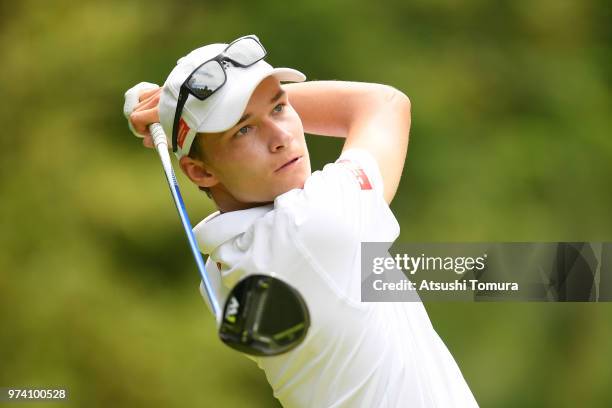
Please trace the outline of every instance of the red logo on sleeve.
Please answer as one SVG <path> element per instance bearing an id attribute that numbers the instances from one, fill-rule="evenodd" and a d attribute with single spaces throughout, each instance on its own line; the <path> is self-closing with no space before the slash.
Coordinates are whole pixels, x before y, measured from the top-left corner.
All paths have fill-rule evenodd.
<path id="1" fill-rule="evenodd" d="M 349 160 L 340 160 L 336 163 L 342 163 L 346 165 L 356 178 L 360 185 L 361 190 L 371 190 L 372 188 L 371 184 L 365 172 L 358 164 L 353 162 Z"/>
<path id="2" fill-rule="evenodd" d="M 186 122 L 185 122 L 182 117 L 179 122 L 179 127 L 178 131 L 177 144 L 179 148 L 183 148 L 183 145 L 185 138 L 190 130 L 190 129 Z"/>

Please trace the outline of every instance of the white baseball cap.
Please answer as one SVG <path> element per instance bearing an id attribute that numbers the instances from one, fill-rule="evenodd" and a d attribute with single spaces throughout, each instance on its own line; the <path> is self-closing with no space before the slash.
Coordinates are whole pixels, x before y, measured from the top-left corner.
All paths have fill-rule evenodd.
<path id="1" fill-rule="evenodd" d="M 181 115 L 178 132 L 176 156 L 180 158 L 188 154 L 197 132 L 204 132 L 209 133 L 226 131 L 236 124 L 242 116 L 252 94 L 261 81 L 270 76 L 275 76 L 280 82 L 301 82 L 306 79 L 305 75 L 298 71 L 290 68 L 274 68 L 262 59 L 249 67 L 243 68 L 230 63 L 225 65 L 226 82 L 215 92 L 203 101 L 190 94 L 187 99 Z M 205 62 L 214 58 L 224 51 L 228 44 L 219 43 L 207 45 L 192 51 L 177 61 L 176 67 L 172 70 L 162 88 L 159 104 L 160 122 L 169 140 L 172 134 L 175 113 L 181 87 L 194 70 Z"/>

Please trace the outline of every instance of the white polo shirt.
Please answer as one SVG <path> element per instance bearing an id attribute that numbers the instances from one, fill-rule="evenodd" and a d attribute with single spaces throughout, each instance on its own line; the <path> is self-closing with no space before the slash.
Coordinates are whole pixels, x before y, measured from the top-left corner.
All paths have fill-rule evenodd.
<path id="1" fill-rule="evenodd" d="M 277 197 L 272 205 L 209 216 L 193 229 L 202 252 L 210 255 L 206 266 L 222 302 L 231 287 L 247 274 L 273 274 L 296 288 L 304 297 L 310 312 L 311 326 L 303 344 L 280 356 L 253 358 L 264 371 L 275 395 L 285 407 L 478 407 L 475 400 L 452 356 L 433 328 L 421 302 L 393 303 L 360 303 L 360 253 L 362 241 L 394 241 L 399 234 L 399 226 L 383 197 L 383 183 L 376 161 L 366 150 L 351 149 L 344 152 L 337 161 L 312 174 L 301 189 L 292 190 Z"/>

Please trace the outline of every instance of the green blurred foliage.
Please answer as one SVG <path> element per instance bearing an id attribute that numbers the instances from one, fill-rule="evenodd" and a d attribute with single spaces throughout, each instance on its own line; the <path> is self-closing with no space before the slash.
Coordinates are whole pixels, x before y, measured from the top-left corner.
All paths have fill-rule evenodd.
<path id="1" fill-rule="evenodd" d="M 70 406 L 106 407 L 167 406 L 277 406 L 263 374 L 253 363 L 222 346 L 216 338 L 214 324 L 198 292 L 198 278 L 155 155 L 129 134 L 122 114 L 123 92 L 140 80 L 161 83 L 178 58 L 197 46 L 255 32 L 267 47 L 271 64 L 300 68 L 311 79 L 334 79 L 386 83 L 404 91 L 413 102 L 413 121 L 409 151 L 400 191 L 392 206 L 402 226 L 401 241 L 527 241 L 612 240 L 612 151 L 611 126 L 612 42 L 611 9 L 606 1 L 555 0 L 517 1 L 312 1 L 304 3 L 220 1 L 31 1 L 0 2 L 0 87 L 2 94 L 0 152 L 0 324 L 0 386 L 62 386 L 70 389 Z M 612 407 L 611 304 L 427 304 L 433 324 L 449 348 L 482 407 Z M 179 174 L 190 217 L 195 223 L 213 210 L 212 204 Z M 342 145 L 336 139 L 309 137 L 314 169 L 336 158 Z"/>

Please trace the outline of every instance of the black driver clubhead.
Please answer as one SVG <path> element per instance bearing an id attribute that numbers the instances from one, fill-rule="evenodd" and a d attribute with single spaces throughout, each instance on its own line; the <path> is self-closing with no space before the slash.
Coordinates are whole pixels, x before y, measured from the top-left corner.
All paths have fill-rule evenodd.
<path id="1" fill-rule="evenodd" d="M 219 330 L 219 336 L 224 343 L 241 352 L 255 356 L 273 356 L 289 351 L 301 343 L 305 337 L 310 325 L 310 319 L 308 309 L 304 300 L 298 291 L 280 279 L 265 275 L 250 275 L 239 282 L 230 292 L 223 310 L 223 318 Z"/>

